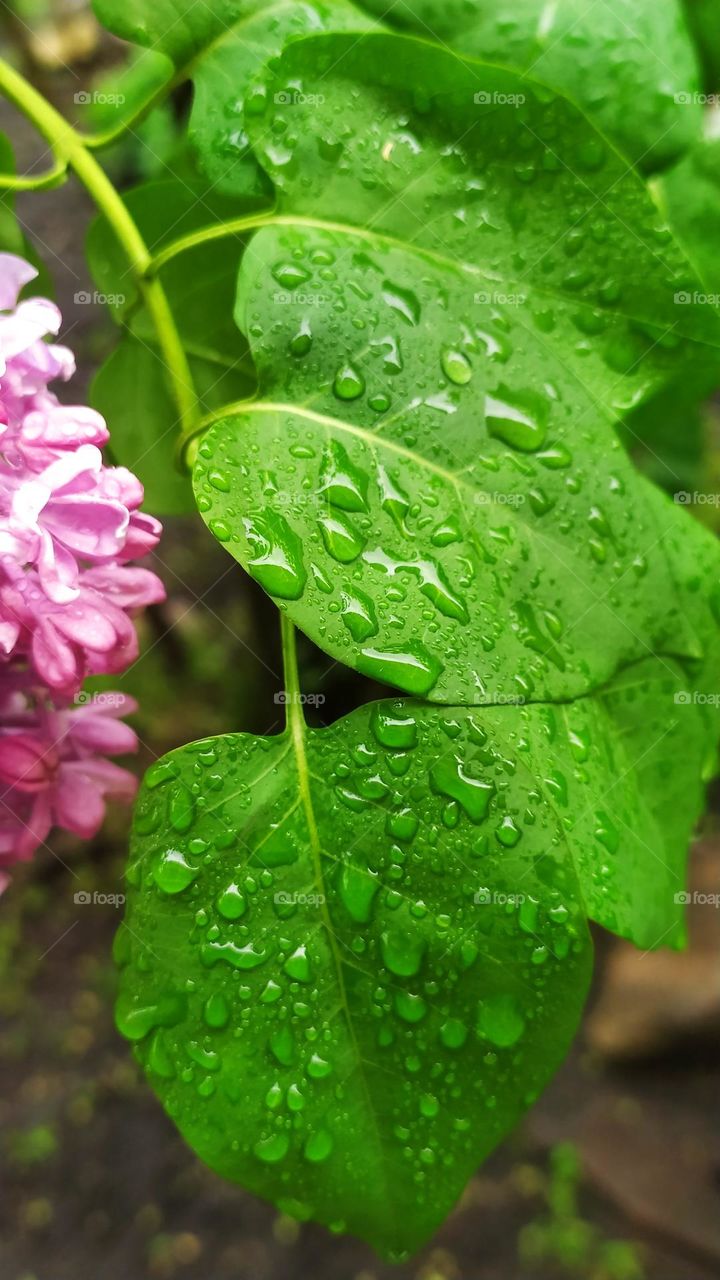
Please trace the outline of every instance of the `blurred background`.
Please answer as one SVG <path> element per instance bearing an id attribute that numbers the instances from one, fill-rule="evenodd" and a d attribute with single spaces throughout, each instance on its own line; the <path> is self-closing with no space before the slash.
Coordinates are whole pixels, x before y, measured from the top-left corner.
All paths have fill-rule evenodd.
<path id="1" fill-rule="evenodd" d="M 0 903 L 0 1273 L 5 1280 L 227 1280 L 381 1280 L 392 1275 L 404 1280 L 711 1280 L 720 1273 L 720 910 L 709 902 L 690 906 L 690 946 L 686 953 L 642 953 L 597 931 L 597 970 L 583 1028 L 567 1063 L 516 1134 L 479 1170 L 454 1214 L 423 1253 L 398 1268 L 380 1262 L 364 1244 L 292 1221 L 206 1170 L 187 1148 L 149 1090 L 112 1023 L 115 979 L 109 949 L 119 918 L 128 816 L 115 810 L 99 838 L 85 846 L 62 836 L 17 875 Z M 281 681 L 275 609 L 195 518 L 172 517 L 153 566 L 166 583 L 168 602 L 147 612 L 142 624 L 143 655 L 124 678 L 111 682 L 140 699 L 135 722 L 142 744 L 139 771 L 169 749 L 193 738 L 233 729 L 272 733 L 282 728 Z M 89 85 L 117 86 L 128 52 L 99 29 L 83 0 L 28 0 L 0 8 L 3 50 L 73 122 Z M 115 342 L 116 329 L 94 293 L 82 247 L 93 211 L 82 189 L 72 181 L 57 190 L 20 196 L 16 214 L 41 259 L 65 319 L 61 339 L 75 350 L 79 367 L 71 398 L 86 401 L 92 376 Z M 122 187 L 171 172 L 186 104 L 181 97 L 139 125 L 107 157 L 115 181 Z M 318 697 L 307 718 L 327 724 L 379 692 L 305 644 L 301 653 L 304 688 Z M 720 790 L 716 789 L 691 858 L 693 888 L 712 896 L 720 882 Z M 0 102 L 0 129 L 12 138 L 18 173 L 50 165 L 30 127 Z M 720 475 L 717 419 L 710 407 L 697 427 L 707 447 L 687 465 Z"/>

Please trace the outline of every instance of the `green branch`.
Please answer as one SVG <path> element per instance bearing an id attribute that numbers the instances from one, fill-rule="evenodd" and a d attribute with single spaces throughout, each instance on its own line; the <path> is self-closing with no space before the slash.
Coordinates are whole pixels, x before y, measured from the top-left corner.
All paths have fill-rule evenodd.
<path id="1" fill-rule="evenodd" d="M 169 376 L 183 434 L 193 432 L 198 416 L 197 400 L 188 363 L 164 289 L 159 281 L 150 278 L 152 255 L 119 194 L 78 133 L 42 95 L 6 62 L 0 60 L 0 90 L 37 129 L 48 142 L 55 156 L 57 170 L 63 165 L 71 167 L 113 230 L 124 251 L 157 334 L 158 342 Z"/>

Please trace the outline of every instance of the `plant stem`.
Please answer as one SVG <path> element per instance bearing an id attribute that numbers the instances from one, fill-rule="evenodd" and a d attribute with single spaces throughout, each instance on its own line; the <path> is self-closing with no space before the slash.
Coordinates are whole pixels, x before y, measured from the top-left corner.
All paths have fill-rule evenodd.
<path id="1" fill-rule="evenodd" d="M 52 169 L 35 176 L 29 175 L 0 174 L 0 191 L 37 191 L 50 189 L 61 184 L 67 175 L 67 163 L 60 162 L 54 165 Z"/>
<path id="2" fill-rule="evenodd" d="M 187 360 L 164 289 L 158 280 L 147 278 L 152 256 L 126 206 L 103 170 L 75 130 L 37 90 L 8 64 L 0 59 L 0 90 L 37 128 L 50 144 L 59 167 L 64 161 L 72 168 L 111 227 L 127 256 L 131 270 L 156 331 L 160 349 L 169 375 L 183 433 L 192 431 L 198 417 L 197 401 Z"/>
<path id="3" fill-rule="evenodd" d="M 294 625 L 285 614 L 281 612 L 281 639 L 286 705 L 286 726 L 295 739 L 302 742 L 305 726 L 301 700 L 301 691 L 297 657 L 296 630 Z"/>
<path id="4" fill-rule="evenodd" d="M 201 244 L 217 239 L 221 239 L 272 224 L 277 220 L 271 209 L 265 211 L 199 229 L 170 243 L 153 257 L 150 269 L 151 274 L 157 273 L 162 266 L 180 254 Z"/>

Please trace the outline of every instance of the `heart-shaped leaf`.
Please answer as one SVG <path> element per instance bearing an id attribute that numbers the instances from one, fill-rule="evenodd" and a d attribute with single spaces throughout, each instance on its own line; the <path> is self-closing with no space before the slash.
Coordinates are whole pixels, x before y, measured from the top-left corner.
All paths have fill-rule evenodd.
<path id="1" fill-rule="evenodd" d="M 573 98 L 630 159 L 646 170 L 660 169 L 684 151 L 700 130 L 702 112 L 698 63 L 685 21 L 682 0 L 604 0 L 600 5 L 582 0 L 514 0 L 509 8 L 488 0 L 362 0 L 366 8 L 387 23 L 471 55 L 521 68 Z M 713 0 L 687 0 L 699 9 L 713 5 Z"/>
<path id="2" fill-rule="evenodd" d="M 209 1165 L 295 1214 L 358 1233 L 386 1253 L 419 1246 L 445 1216 L 478 1162 L 513 1124 L 559 1064 L 576 1026 L 588 982 L 590 948 L 577 881 L 559 818 L 536 796 L 532 830 L 524 825 L 534 781 L 516 757 L 465 710 L 446 718 L 429 708 L 390 703 L 364 707 L 332 729 L 263 739 L 240 735 L 197 743 L 173 754 L 149 771 L 137 812 L 127 914 L 120 943 L 123 972 L 117 1025 L 137 1046 L 149 1078 L 184 1135 Z"/>
<path id="3" fill-rule="evenodd" d="M 136 811 L 125 925 L 117 943 L 122 972 L 117 1025 L 133 1042 L 151 1083 L 187 1140 L 211 1167 L 296 1214 L 359 1234 L 385 1253 L 417 1248 L 445 1216 L 480 1159 L 511 1129 L 560 1062 L 578 1019 L 587 986 L 590 952 L 584 910 L 651 946 L 681 938 L 680 871 L 698 803 L 699 708 L 681 692 L 683 677 L 654 658 L 629 671 L 603 694 L 566 705 L 439 709 L 397 700 L 365 706 L 327 730 L 307 731 L 293 702 L 289 730 L 271 740 L 236 734 L 183 747 L 150 769 Z"/>
<path id="4" fill-rule="evenodd" d="M 243 263 L 237 315 L 249 339 L 260 382 L 260 399 L 216 424 L 202 443 L 196 467 L 197 502 L 210 528 L 312 638 L 332 656 L 412 693 L 447 702 L 576 696 L 650 650 L 698 658 L 703 648 L 674 586 L 685 521 L 640 480 L 618 446 L 607 404 L 647 393 L 678 359 L 655 328 L 624 311 L 626 256 L 644 260 L 643 313 L 653 295 L 654 319 L 715 340 L 719 328 L 712 308 L 675 306 L 668 271 L 678 280 L 688 267 L 671 241 L 662 256 L 626 227 L 632 208 L 643 226 L 656 215 L 641 186 L 568 103 L 543 97 L 490 111 L 472 99 L 479 76 L 493 76 L 494 96 L 510 101 L 519 78 L 398 37 L 369 36 L 360 41 L 328 36 L 290 46 L 267 90 L 268 113 L 257 126 L 257 149 L 279 189 L 279 212 L 254 239 Z M 587 154 L 591 136 L 599 147 L 592 179 L 600 192 L 623 189 L 623 219 L 605 216 L 601 256 L 589 224 L 576 243 L 577 225 L 568 227 L 567 204 L 577 186 L 555 151 Z M 586 212 L 576 206 L 576 220 L 595 219 L 599 197 L 588 184 Z M 277 86 L 290 84 L 309 102 L 287 106 Z M 554 247 L 535 262 L 532 245 L 551 236 Z M 337 127 L 342 103 L 353 102 L 353 123 Z M 508 166 L 519 159 L 534 178 L 528 186 Z M 632 368 L 642 329 L 640 371 Z M 658 617 L 657 598 L 668 600 L 668 611 Z M 322 204 L 323 220 L 309 214 Z"/>

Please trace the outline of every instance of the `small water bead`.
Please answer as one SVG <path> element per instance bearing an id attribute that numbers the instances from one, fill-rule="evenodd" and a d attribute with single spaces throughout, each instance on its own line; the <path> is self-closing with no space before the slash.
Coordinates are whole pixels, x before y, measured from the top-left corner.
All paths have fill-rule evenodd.
<path id="1" fill-rule="evenodd" d="M 251 553 L 248 563 L 248 571 L 269 594 L 285 599 L 299 599 L 304 590 L 307 577 L 303 562 L 302 543 L 283 516 L 269 510 L 262 515 L 244 517 L 242 522 Z"/>
<path id="2" fill-rule="evenodd" d="M 396 1011 L 403 1020 L 412 1024 L 420 1022 L 427 1015 L 427 1003 L 420 995 L 402 991 L 395 994 L 394 1001 Z"/>
<path id="3" fill-rule="evenodd" d="M 452 1017 L 444 1022 L 440 1029 L 440 1038 L 443 1045 L 450 1050 L 459 1050 L 465 1045 L 468 1034 L 468 1030 L 465 1024 L 459 1019 Z"/>
<path id="4" fill-rule="evenodd" d="M 383 962 L 392 973 L 401 977 L 413 977 L 419 972 L 427 947 L 427 941 L 423 935 L 399 928 L 384 931 L 381 938 L 381 947 Z"/>
<path id="5" fill-rule="evenodd" d="M 384 702 L 373 704 L 370 721 L 372 732 L 377 740 L 382 746 L 391 750 L 410 750 L 416 746 L 418 739 L 418 726 L 414 717 L 401 709 L 401 705 Z"/>
<path id="6" fill-rule="evenodd" d="M 203 1007 L 203 1015 L 206 1025 L 216 1030 L 223 1029 L 228 1023 L 230 1019 L 230 1007 L 224 995 L 219 991 L 211 994 L 207 999 Z"/>
<path id="7" fill-rule="evenodd" d="M 230 921 L 239 920 L 247 911 L 247 901 L 237 884 L 233 882 L 227 886 L 219 896 L 216 902 L 217 909 L 224 918 Z"/>
<path id="8" fill-rule="evenodd" d="M 311 278 L 311 272 L 294 262 L 282 262 L 272 268 L 273 277 L 282 288 L 289 290 L 293 290 L 305 283 Z"/>
<path id="9" fill-rule="evenodd" d="M 525 1021 L 514 997 L 507 994 L 499 994 L 486 997 L 480 1003 L 478 1008 L 477 1031 L 480 1036 L 499 1048 L 508 1048 L 513 1046 L 521 1037 L 525 1029 Z"/>
<path id="10" fill-rule="evenodd" d="M 326 1129 L 319 1129 L 307 1139 L 303 1151 L 305 1158 L 312 1163 L 321 1163 L 329 1157 L 333 1149 L 334 1144 L 332 1136 Z"/>
<path id="11" fill-rule="evenodd" d="M 443 371 L 449 380 L 456 385 L 466 385 L 472 379 L 473 373 L 472 367 L 467 357 L 461 351 L 454 349 L 444 350 L 441 356 L 441 362 Z"/>
<path id="12" fill-rule="evenodd" d="M 282 1103 L 284 1094 L 280 1084 L 277 1080 L 271 1086 L 265 1097 L 265 1105 L 272 1110 L 277 1110 Z"/>
<path id="13" fill-rule="evenodd" d="M 121 1034 L 131 1041 L 140 1041 L 156 1028 L 174 1026 L 181 1022 L 185 1016 L 187 1007 L 186 997 L 180 993 L 172 992 L 145 1003 L 137 1003 L 121 995 L 116 1004 L 115 1015 L 116 1024 Z"/>
<path id="14" fill-rule="evenodd" d="M 486 423 L 489 434 L 500 439 L 514 449 L 530 452 L 540 449 L 546 437 L 549 409 L 548 403 L 532 391 L 517 393 L 501 384 L 492 395 L 486 396 L 485 407 Z"/>
<path id="15" fill-rule="evenodd" d="M 175 849 L 168 849 L 162 853 L 154 869 L 155 884 L 165 893 L 172 895 L 180 893 L 187 889 L 198 874 L 197 870 L 188 862 L 183 853 Z"/>
<path id="16" fill-rule="evenodd" d="M 289 342 L 289 349 L 292 355 L 297 358 L 301 358 L 307 355 L 312 348 L 313 338 L 312 330 L 309 320 L 303 318 L 300 322 L 299 326 L 295 334 L 291 338 Z"/>
<path id="17" fill-rule="evenodd" d="M 271 1051 L 281 1066 L 291 1066 L 294 1061 L 296 1053 L 296 1048 L 292 1033 L 288 1026 L 282 1026 L 270 1036 L 269 1045 Z"/>
<path id="18" fill-rule="evenodd" d="M 293 979 L 305 983 L 311 982 L 311 970 L 306 948 L 304 945 L 300 945 L 287 960 L 283 967 L 285 972 Z"/>
<path id="19" fill-rule="evenodd" d="M 319 518 L 318 523 L 325 547 L 329 554 L 339 563 L 348 564 L 356 560 L 363 550 L 365 545 L 365 540 L 348 520 L 338 515 L 327 515 Z"/>
<path id="20" fill-rule="evenodd" d="M 365 381 L 361 373 L 348 363 L 341 367 L 336 374 L 333 386 L 334 393 L 338 399 L 345 401 L 352 401 L 362 396 L 365 390 Z"/>
<path id="21" fill-rule="evenodd" d="M 337 441 L 331 439 L 323 455 L 320 479 L 320 492 L 333 505 L 347 512 L 360 512 L 368 510 L 367 494 L 369 481 L 367 475 L 351 461 L 346 449 Z"/>
<path id="22" fill-rule="evenodd" d="M 377 875 L 351 862 L 345 862 L 341 870 L 338 888 L 341 901 L 351 918 L 358 924 L 365 924 L 371 920 L 373 903 L 379 889 L 379 881 Z"/>
<path id="23" fill-rule="evenodd" d="M 200 953 L 203 964 L 210 967 L 222 961 L 237 969 L 244 970 L 254 969 L 266 961 L 270 953 L 266 950 L 256 950 L 252 943 L 240 946 L 233 942 L 220 942 L 210 941 L 202 944 Z"/>
<path id="24" fill-rule="evenodd" d="M 466 773 L 461 759 L 456 756 L 444 756 L 431 767 L 430 774 L 430 782 L 433 790 L 458 802 L 470 820 L 476 824 L 483 822 L 487 816 L 490 804 L 496 790 L 495 783 L 471 777 Z"/>
<path id="25" fill-rule="evenodd" d="M 420 644 L 415 642 L 408 645 L 405 651 L 384 651 L 372 648 L 363 648 L 357 666 L 364 674 L 400 688 L 409 693 L 419 696 L 427 696 L 435 685 L 443 669 L 443 664 Z"/>
<path id="26" fill-rule="evenodd" d="M 305 1097 L 297 1084 L 293 1083 L 288 1087 L 287 1094 L 287 1104 L 289 1109 L 294 1112 L 299 1112 L 304 1109 L 306 1100 Z"/>
<path id="27" fill-rule="evenodd" d="M 421 314 L 421 304 L 416 295 L 411 291 L 400 287 L 385 279 L 383 283 L 382 294 L 383 301 L 409 325 L 415 327 L 419 322 Z"/>
<path id="28" fill-rule="evenodd" d="M 263 1163 L 272 1164 L 277 1163 L 284 1159 L 289 1149 L 289 1137 L 285 1134 L 275 1134 L 258 1142 L 253 1146 L 254 1153 Z"/>

